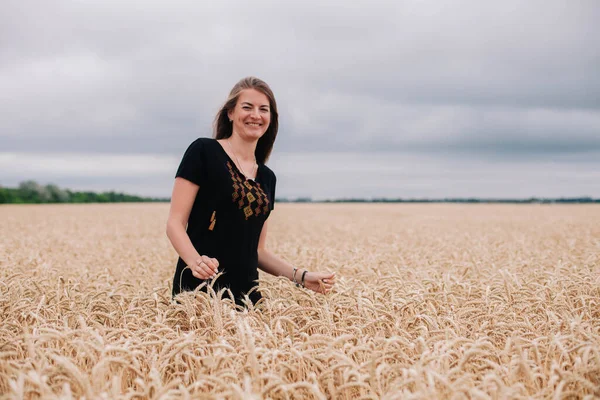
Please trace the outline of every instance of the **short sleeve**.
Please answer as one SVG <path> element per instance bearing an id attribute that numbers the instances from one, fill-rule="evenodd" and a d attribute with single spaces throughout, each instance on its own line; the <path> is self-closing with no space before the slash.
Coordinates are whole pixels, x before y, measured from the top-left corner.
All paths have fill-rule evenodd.
<path id="1" fill-rule="evenodd" d="M 201 140 L 197 139 L 191 144 L 185 152 L 176 174 L 176 177 L 181 177 L 200 186 L 200 185 L 204 183 L 205 167 L 204 146 Z"/>

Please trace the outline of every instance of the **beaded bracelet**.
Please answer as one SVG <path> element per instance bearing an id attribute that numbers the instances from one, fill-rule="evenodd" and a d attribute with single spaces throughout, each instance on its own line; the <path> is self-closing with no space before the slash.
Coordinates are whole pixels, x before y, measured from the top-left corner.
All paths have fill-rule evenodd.
<path id="1" fill-rule="evenodd" d="M 299 283 L 296 280 L 296 273 L 298 269 L 299 268 L 294 267 L 293 272 L 293 283 L 297 286 L 295 287 L 299 287 Z"/>
<path id="2" fill-rule="evenodd" d="M 305 276 L 308 271 L 306 270 L 304 270 L 304 271 L 301 278 L 301 283 L 302 287 L 305 287 L 305 282 L 304 284 L 305 278 Z"/>

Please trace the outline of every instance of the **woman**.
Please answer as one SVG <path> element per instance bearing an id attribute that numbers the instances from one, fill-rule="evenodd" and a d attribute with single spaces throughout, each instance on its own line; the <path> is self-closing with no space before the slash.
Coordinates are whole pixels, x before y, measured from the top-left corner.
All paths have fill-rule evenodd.
<path id="1" fill-rule="evenodd" d="M 254 304 L 262 298 L 257 288 L 258 268 L 275 276 L 285 276 L 297 284 L 319 293 L 327 293 L 335 283 L 335 273 L 311 272 L 296 268 L 278 257 L 266 248 L 267 220 L 274 207 L 276 176 L 265 164 L 271 152 L 278 130 L 278 113 L 274 95 L 266 83 L 256 77 L 247 77 L 237 83 L 231 91 L 228 99 L 215 118 L 215 139 L 201 138 L 194 141 L 186 151 L 176 174 L 167 226 L 167 235 L 179 256 L 173 283 L 173 296 L 183 291 L 193 290 L 204 282 L 214 284 L 215 289 L 227 288 L 237 304 L 242 306 L 245 294 Z"/>

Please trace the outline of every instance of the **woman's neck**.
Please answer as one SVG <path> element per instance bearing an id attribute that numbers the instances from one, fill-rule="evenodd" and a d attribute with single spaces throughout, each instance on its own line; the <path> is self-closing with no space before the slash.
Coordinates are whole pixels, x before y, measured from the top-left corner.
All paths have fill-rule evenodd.
<path id="1" fill-rule="evenodd" d="M 243 139 L 237 134 L 233 134 L 227 139 L 232 147 L 239 158 L 241 160 L 249 162 L 255 162 L 255 152 L 257 144 L 257 140 L 253 141 L 247 141 Z"/>

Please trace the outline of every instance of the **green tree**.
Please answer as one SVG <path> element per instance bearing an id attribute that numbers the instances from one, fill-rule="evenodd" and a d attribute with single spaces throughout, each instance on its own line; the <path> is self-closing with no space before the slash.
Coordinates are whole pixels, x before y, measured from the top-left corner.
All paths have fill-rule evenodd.
<path id="1" fill-rule="evenodd" d="M 24 202 L 33 203 L 42 203 L 50 201 L 51 197 L 50 193 L 46 189 L 46 188 L 40 185 L 36 182 L 32 180 L 21 182 L 18 189 L 20 197 L 22 198 Z"/>
<path id="2" fill-rule="evenodd" d="M 0 204 L 14 203 L 13 202 L 15 201 L 14 189 L 4 188 L 0 187 Z"/>
<path id="3" fill-rule="evenodd" d="M 53 184 L 48 184 L 45 188 L 48 193 L 49 193 L 50 197 L 50 202 L 59 203 L 64 203 L 69 201 L 70 197 L 67 191 L 60 189 L 57 185 Z"/>

